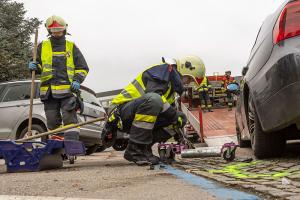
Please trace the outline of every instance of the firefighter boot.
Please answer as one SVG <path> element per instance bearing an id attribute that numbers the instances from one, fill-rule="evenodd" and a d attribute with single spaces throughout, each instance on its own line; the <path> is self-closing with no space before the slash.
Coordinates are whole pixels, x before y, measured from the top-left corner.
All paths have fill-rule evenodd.
<path id="1" fill-rule="evenodd" d="M 228 104 L 228 111 L 232 111 L 232 103 L 230 101 Z"/>
<path id="2" fill-rule="evenodd" d="M 146 150 L 145 152 L 146 147 L 145 146 L 147 145 L 142 144 L 138 144 L 131 141 L 129 141 L 129 143 L 124 154 L 124 158 L 129 161 L 132 162 L 133 162 L 140 166 L 144 165 L 148 165 L 152 164 L 148 161 L 146 154 Z"/>
<path id="3" fill-rule="evenodd" d="M 153 144 L 150 144 L 146 146 L 146 155 L 148 160 L 152 165 L 156 165 L 159 164 L 160 158 L 154 155 L 153 156 L 152 148 Z"/>
<path id="4" fill-rule="evenodd" d="M 213 106 L 209 104 L 207 107 L 208 111 L 209 112 L 213 112 L 212 107 Z"/>

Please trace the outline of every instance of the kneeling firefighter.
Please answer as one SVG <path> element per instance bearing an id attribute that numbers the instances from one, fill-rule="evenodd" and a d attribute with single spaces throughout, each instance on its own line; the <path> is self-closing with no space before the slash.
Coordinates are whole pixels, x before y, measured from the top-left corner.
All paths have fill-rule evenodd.
<path id="1" fill-rule="evenodd" d="M 181 80 L 181 76 L 186 75 L 197 77 L 199 73 L 203 73 L 204 70 L 199 70 L 205 66 L 198 56 L 188 56 L 181 59 L 162 59 L 162 63 L 155 65 L 149 67 L 141 73 L 118 95 L 113 99 L 112 104 L 113 108 L 107 124 L 125 132 L 129 132 L 129 142 L 126 150 L 124 154 L 124 158 L 129 161 L 134 162 L 139 165 L 144 164 L 159 164 L 159 158 L 153 155 L 151 146 L 155 143 L 165 141 L 172 137 L 166 130 L 167 127 L 174 126 L 181 129 L 186 123 L 186 117 L 183 113 L 176 110 L 172 105 L 175 101 L 175 93 L 181 95 L 184 90 Z M 202 74 L 198 76 L 204 76 Z"/>

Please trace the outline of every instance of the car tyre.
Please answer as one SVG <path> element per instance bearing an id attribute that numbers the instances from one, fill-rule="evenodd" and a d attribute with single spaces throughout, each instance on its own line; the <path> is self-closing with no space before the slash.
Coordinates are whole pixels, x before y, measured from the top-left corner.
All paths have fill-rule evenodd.
<path id="1" fill-rule="evenodd" d="M 249 130 L 251 138 L 251 145 L 255 156 L 260 159 L 272 157 L 280 157 L 284 152 L 286 145 L 286 140 L 283 135 L 280 131 L 276 132 L 267 133 L 263 131 L 262 127 L 255 109 L 254 103 L 250 99 L 249 108 Z"/>
<path id="2" fill-rule="evenodd" d="M 32 124 L 32 129 L 30 130 L 35 131 L 36 131 L 37 134 L 43 133 L 47 131 L 42 125 L 38 124 Z M 28 130 L 28 129 L 27 125 L 20 133 L 19 137 L 16 139 L 19 139 L 24 138 Z M 48 138 L 47 136 L 43 136 L 45 137 L 41 137 L 41 141 L 44 142 L 46 142 Z"/>
<path id="3" fill-rule="evenodd" d="M 90 155 L 94 153 L 95 153 L 99 146 L 98 144 L 95 144 L 86 148 L 86 155 Z"/>
<path id="4" fill-rule="evenodd" d="M 97 150 L 95 151 L 97 152 L 101 152 L 105 150 L 106 148 L 106 147 L 102 145 L 103 146 L 98 146 Z"/>
<path id="5" fill-rule="evenodd" d="M 128 144 L 128 140 L 126 139 L 117 139 L 112 147 L 113 147 L 114 150 L 119 151 L 123 151 L 127 148 Z"/>
<path id="6" fill-rule="evenodd" d="M 246 148 L 251 147 L 251 141 L 247 140 L 242 140 L 241 137 L 241 132 L 238 126 L 237 119 L 236 122 L 236 132 L 238 144 L 240 148 Z"/>

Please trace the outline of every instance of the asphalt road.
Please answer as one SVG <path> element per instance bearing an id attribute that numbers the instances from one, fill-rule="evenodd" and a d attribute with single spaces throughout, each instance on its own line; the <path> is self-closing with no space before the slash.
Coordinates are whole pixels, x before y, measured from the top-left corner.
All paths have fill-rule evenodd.
<path id="1" fill-rule="evenodd" d="M 0 195 L 40 196 L 86 198 L 109 199 L 203 199 L 212 200 L 216 198 L 199 187 L 191 185 L 183 180 L 181 180 L 161 169 L 153 170 L 149 170 L 149 167 L 139 167 L 126 161 L 122 157 L 122 152 L 116 152 L 112 150 L 84 157 L 79 157 L 74 165 L 65 163 L 62 169 L 38 172 L 22 173 L 6 173 L 5 165 L 3 160 L 0 161 Z M 7 199 L 9 196 L 0 196 L 0 199 Z M 16 199 L 14 196 L 12 199 Z"/>

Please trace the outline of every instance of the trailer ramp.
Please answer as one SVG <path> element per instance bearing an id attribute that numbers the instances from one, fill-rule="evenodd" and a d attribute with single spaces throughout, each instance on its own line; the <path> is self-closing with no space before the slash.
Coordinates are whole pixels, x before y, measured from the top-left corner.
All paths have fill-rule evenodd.
<path id="1" fill-rule="evenodd" d="M 236 137 L 235 116 L 235 110 L 229 111 L 225 108 L 216 109 L 212 110 L 215 112 L 203 112 L 198 108 L 189 108 L 187 103 L 181 103 L 181 107 L 182 111 L 186 114 L 188 121 L 193 128 L 196 133 L 206 142 L 208 146 L 220 146 L 228 142 L 233 142 L 237 143 Z M 201 115 L 200 111 L 202 113 L 202 117 Z"/>

